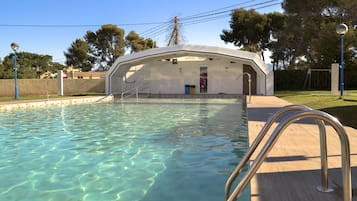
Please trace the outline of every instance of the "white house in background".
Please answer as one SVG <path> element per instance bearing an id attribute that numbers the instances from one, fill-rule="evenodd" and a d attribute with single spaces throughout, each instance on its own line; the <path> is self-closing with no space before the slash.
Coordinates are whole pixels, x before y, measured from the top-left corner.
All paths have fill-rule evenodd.
<path id="1" fill-rule="evenodd" d="M 252 94 L 263 95 L 273 95 L 274 91 L 273 82 L 274 78 L 273 73 L 258 55 L 254 53 L 219 47 L 195 45 L 179 45 L 174 46 L 151 49 L 128 55 L 123 56 L 118 58 L 110 69 L 106 74 L 106 94 L 118 94 L 136 87 L 139 89 L 139 93 L 160 94 L 187 94 L 189 89 L 197 94 L 248 94 L 248 79 L 247 72 L 251 75 L 251 84 Z"/>

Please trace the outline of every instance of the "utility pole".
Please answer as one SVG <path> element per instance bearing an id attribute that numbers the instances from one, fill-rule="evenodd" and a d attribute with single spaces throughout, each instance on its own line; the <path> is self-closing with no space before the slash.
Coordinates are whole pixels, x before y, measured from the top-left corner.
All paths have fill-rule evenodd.
<path id="1" fill-rule="evenodd" d="M 176 15 L 173 20 L 174 26 L 173 25 L 173 30 L 171 34 L 170 39 L 167 45 L 167 46 L 171 46 L 178 45 L 179 43 L 179 31 L 178 18 Z"/>
<path id="2" fill-rule="evenodd" d="M 174 21 L 174 34 L 175 32 L 174 37 L 175 37 L 174 42 L 175 45 L 178 45 L 179 41 L 179 31 L 178 24 L 178 20 L 177 16 L 175 16 Z"/>

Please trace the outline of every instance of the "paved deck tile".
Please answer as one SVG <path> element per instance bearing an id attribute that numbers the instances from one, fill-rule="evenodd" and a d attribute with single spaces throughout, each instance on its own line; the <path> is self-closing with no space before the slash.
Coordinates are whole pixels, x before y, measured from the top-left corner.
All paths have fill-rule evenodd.
<path id="1" fill-rule="evenodd" d="M 329 184 L 336 190 L 332 193 L 322 193 L 317 191 L 315 187 L 321 184 L 320 163 L 319 131 L 317 126 L 310 122 L 300 123 L 295 123 L 287 128 L 281 136 L 275 145 L 251 182 L 251 189 L 252 201 L 330 201 L 342 200 L 341 193 L 341 156 L 339 137 L 329 125 L 327 128 L 328 160 L 329 170 Z M 263 126 L 268 117 L 280 108 L 290 103 L 273 96 L 254 96 L 251 103 L 248 106 L 248 117 L 249 137 L 251 143 Z M 352 185 L 355 189 L 357 185 L 357 130 L 349 127 L 345 127 L 350 139 L 351 155 L 352 177 Z M 357 200 L 357 195 L 354 195 L 352 200 Z M 354 193 L 357 194 L 357 188 Z M 260 147 L 256 150 L 259 151 Z"/>

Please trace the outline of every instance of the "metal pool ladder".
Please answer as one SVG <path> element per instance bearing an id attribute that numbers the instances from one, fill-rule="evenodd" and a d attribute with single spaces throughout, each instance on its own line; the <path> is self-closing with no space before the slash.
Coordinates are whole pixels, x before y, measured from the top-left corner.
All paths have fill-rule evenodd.
<path id="1" fill-rule="evenodd" d="M 342 178 L 343 192 L 343 201 L 352 201 L 351 171 L 350 158 L 350 146 L 347 134 L 341 123 L 334 117 L 324 112 L 315 110 L 303 105 L 287 105 L 270 117 L 249 148 L 245 155 L 227 180 L 225 188 L 225 196 L 227 201 L 234 201 L 241 195 L 243 191 L 255 174 L 285 129 L 291 124 L 299 120 L 309 118 L 315 120 L 319 128 L 320 136 L 320 147 L 321 169 L 321 185 L 316 188 L 322 192 L 330 192 L 334 190 L 328 187 L 328 169 L 327 156 L 326 133 L 325 122 L 329 123 L 334 129 L 338 135 L 341 145 Z M 296 111 L 294 114 L 282 120 L 281 121 L 274 130 L 271 135 L 258 154 L 256 158 L 252 163 L 246 174 L 231 194 L 231 188 L 233 183 L 243 168 L 247 163 L 256 149 L 275 121 L 285 114 L 292 111 Z"/>
<path id="2" fill-rule="evenodd" d="M 121 93 L 121 101 L 125 100 L 124 99 L 124 95 L 129 93 L 130 92 L 135 91 L 136 102 L 137 101 L 138 103 L 138 97 L 139 99 L 138 92 L 138 87 L 134 87 L 136 88 L 132 88 Z M 133 94 L 129 94 L 128 96 L 129 96 Z"/>

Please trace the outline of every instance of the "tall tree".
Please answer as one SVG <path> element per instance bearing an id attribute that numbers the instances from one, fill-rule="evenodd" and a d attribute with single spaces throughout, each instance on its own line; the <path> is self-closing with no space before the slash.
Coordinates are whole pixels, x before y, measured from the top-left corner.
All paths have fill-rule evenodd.
<path id="1" fill-rule="evenodd" d="M 76 39 L 71 45 L 68 49 L 67 52 L 64 53 L 66 58 L 66 65 L 70 66 L 71 65 L 75 67 L 83 69 L 81 70 L 83 71 L 90 71 L 92 67 L 89 61 L 89 57 L 88 53 L 89 49 L 89 46 L 87 42 L 81 39 Z"/>
<path id="2" fill-rule="evenodd" d="M 117 57 L 124 55 L 125 51 L 124 30 L 120 28 L 115 25 L 109 24 L 100 26 L 102 27 L 95 32 L 89 31 L 88 30 L 84 38 L 88 42 L 89 46 L 89 59 L 95 67 L 99 67 L 104 69 L 108 69 L 114 62 Z"/>
<path id="3" fill-rule="evenodd" d="M 294 62 L 295 58 L 295 49 L 291 47 L 293 47 L 296 41 L 293 37 L 293 35 L 289 33 L 288 28 L 287 19 L 286 15 L 281 13 L 276 12 L 267 14 L 270 21 L 271 35 L 271 40 L 269 45 L 269 49 L 273 55 L 271 57 L 274 70 L 279 67 L 285 68 Z"/>
<path id="4" fill-rule="evenodd" d="M 220 37 L 223 41 L 232 43 L 237 46 L 245 50 L 253 52 L 260 52 L 264 60 L 264 51 L 269 50 L 275 46 L 274 41 L 276 43 L 280 35 L 282 30 L 286 23 L 286 19 L 285 15 L 277 12 L 266 14 L 260 14 L 254 10 L 237 9 L 233 11 L 231 15 L 230 26 L 231 30 L 224 30 Z"/>
<path id="5" fill-rule="evenodd" d="M 13 78 L 13 75 L 12 68 L 8 68 L 10 67 L 4 65 L 2 61 L 0 64 L 0 79 L 8 79 Z"/>
<path id="6" fill-rule="evenodd" d="M 17 55 L 17 64 L 18 78 L 38 78 L 39 74 L 41 74 L 47 71 L 54 72 L 63 68 L 63 65 L 56 63 L 52 62 L 52 56 L 48 55 L 42 55 L 33 53 L 25 52 L 18 52 Z M 8 79 L 13 77 L 13 52 L 4 58 L 2 65 L 0 69 L 0 78 Z"/>
<path id="7" fill-rule="evenodd" d="M 140 51 L 152 48 L 156 48 L 157 47 L 153 40 L 149 38 L 148 39 L 144 39 L 144 38 L 139 36 L 135 31 L 131 31 L 125 38 L 126 43 L 126 47 L 130 48 L 131 49 L 131 53 Z"/>
<path id="8" fill-rule="evenodd" d="M 252 10 L 237 9 L 233 11 L 231 15 L 230 26 L 231 30 L 223 30 L 223 34 L 220 35 L 221 39 L 227 43 L 232 43 L 237 46 L 243 48 L 241 49 L 256 52 L 261 52 L 263 60 L 264 58 L 263 51 L 267 49 L 270 40 L 270 32 L 269 21 L 267 15 L 262 15 L 252 9 Z"/>
<path id="9" fill-rule="evenodd" d="M 333 62 L 337 62 L 340 60 L 339 47 L 339 40 L 340 38 L 336 33 L 335 29 L 338 24 L 342 23 L 346 23 L 351 29 L 356 19 L 356 15 L 354 11 L 357 9 L 357 4 L 355 0 L 345 0 L 341 1 L 321 0 L 317 1 L 303 0 L 298 1 L 292 0 L 284 0 L 282 4 L 288 19 L 288 25 L 285 31 L 295 42 L 291 48 L 294 49 L 295 58 L 299 58 L 304 57 L 311 68 L 328 68 Z M 355 52 L 351 50 L 356 42 L 356 32 L 350 30 L 345 37 L 346 62 L 347 66 L 354 66 Z"/>

